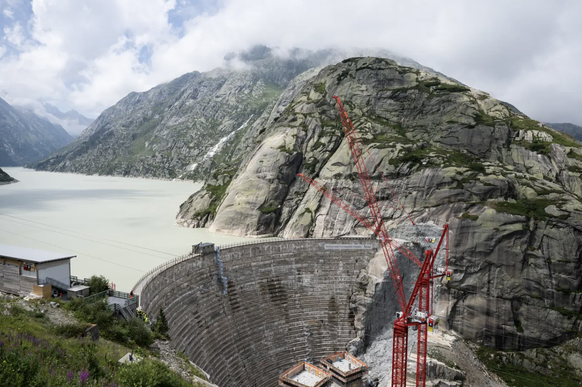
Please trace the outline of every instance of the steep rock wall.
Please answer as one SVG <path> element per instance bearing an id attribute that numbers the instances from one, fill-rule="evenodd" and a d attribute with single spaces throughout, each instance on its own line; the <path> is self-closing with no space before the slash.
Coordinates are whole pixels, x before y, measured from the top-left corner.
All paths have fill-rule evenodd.
<path id="1" fill-rule="evenodd" d="M 306 359 L 318 359 L 324 355 L 344 349 L 349 341 L 357 336 L 354 296 L 364 292 L 357 275 L 366 268 L 379 247 L 374 239 L 351 239 L 291 240 L 247 245 L 221 250 L 224 275 L 228 280 L 227 294 L 223 295 L 223 285 L 214 253 L 196 256 L 160 272 L 147 283 L 141 293 L 142 305 L 150 316 L 155 316 L 162 306 L 168 319 L 173 345 L 211 375 L 212 381 L 222 387 L 254 386 L 261 387 L 273 386 L 281 372 L 299 360 Z"/>

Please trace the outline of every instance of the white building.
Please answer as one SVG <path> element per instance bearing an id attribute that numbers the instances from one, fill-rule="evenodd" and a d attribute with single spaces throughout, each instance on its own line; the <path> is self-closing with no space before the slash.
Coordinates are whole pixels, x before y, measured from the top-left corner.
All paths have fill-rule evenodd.
<path id="1" fill-rule="evenodd" d="M 63 284 L 68 289 L 70 285 L 71 268 L 70 267 L 70 259 L 77 256 L 65 254 L 0 244 L 0 291 L 16 294 L 26 295 L 39 290 L 34 288 L 46 282 L 56 281 Z"/>

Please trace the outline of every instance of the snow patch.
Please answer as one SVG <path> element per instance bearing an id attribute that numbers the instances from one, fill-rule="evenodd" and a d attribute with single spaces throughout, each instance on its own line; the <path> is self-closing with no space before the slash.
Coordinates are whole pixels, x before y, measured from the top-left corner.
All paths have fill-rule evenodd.
<path id="1" fill-rule="evenodd" d="M 245 127 L 252 118 L 253 116 L 252 114 L 239 128 L 232 132 L 228 135 L 220 139 L 218 143 L 211 148 L 205 156 L 204 156 L 202 161 L 205 161 L 209 159 L 215 155 L 223 146 L 223 145 L 239 131 Z M 195 167 L 197 164 L 193 164 L 195 169 Z"/>

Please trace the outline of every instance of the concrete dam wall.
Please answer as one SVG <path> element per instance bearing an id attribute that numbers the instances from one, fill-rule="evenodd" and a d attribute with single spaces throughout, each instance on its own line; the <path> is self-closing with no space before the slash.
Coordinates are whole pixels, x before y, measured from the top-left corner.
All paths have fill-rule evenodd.
<path id="1" fill-rule="evenodd" d="M 343 349 L 356 335 L 353 306 L 349 300 L 358 290 L 357 274 L 367 266 L 379 247 L 378 241 L 371 239 L 351 238 L 347 239 L 303 239 L 258 243 L 221 249 L 222 277 L 219 263 L 213 253 L 197 255 L 166 268 L 151 276 L 141 291 L 141 305 L 150 316 L 156 316 L 162 306 L 168 319 L 173 346 L 210 374 L 212 382 L 222 387 L 271 387 L 276 385 L 279 374 L 300 360 L 314 360 Z"/>

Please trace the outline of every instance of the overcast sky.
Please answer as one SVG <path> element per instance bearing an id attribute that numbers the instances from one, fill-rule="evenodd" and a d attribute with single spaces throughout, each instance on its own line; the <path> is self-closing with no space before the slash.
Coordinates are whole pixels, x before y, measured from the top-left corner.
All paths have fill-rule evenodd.
<path id="1" fill-rule="evenodd" d="M 220 65 L 225 54 L 259 44 L 285 49 L 295 47 L 310 49 L 331 48 L 358 48 L 385 49 L 407 57 L 512 104 L 533 118 L 549 122 L 569 122 L 582 125 L 582 0 L 495 0 L 479 1 L 457 0 L 357 0 L 0 0 L 0 97 L 15 105 L 31 101 L 49 102 L 64 111 L 74 109 L 92 118 L 132 91 L 143 91 L 191 71 L 207 71 Z"/>

